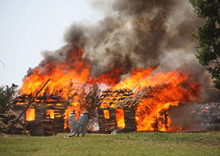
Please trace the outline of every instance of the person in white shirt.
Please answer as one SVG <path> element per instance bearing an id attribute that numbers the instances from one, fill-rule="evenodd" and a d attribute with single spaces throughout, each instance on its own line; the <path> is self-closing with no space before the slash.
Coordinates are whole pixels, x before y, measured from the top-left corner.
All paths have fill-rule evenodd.
<path id="1" fill-rule="evenodd" d="M 78 128 L 77 133 L 78 131 L 77 135 L 79 136 L 80 133 L 82 133 L 82 137 L 84 137 L 86 132 L 87 132 L 87 128 L 86 125 L 88 121 L 88 112 L 89 111 L 85 110 L 84 109 L 83 114 L 81 114 L 78 120 L 78 123 L 76 123 L 80 126 L 77 126 L 77 130 Z M 81 128 L 80 130 L 79 132 L 79 128 Z"/>
<path id="2" fill-rule="evenodd" d="M 73 110 L 70 115 L 69 118 L 69 125 L 71 130 L 70 135 L 73 135 L 75 131 L 75 127 L 76 123 L 75 118 L 75 110 Z"/>

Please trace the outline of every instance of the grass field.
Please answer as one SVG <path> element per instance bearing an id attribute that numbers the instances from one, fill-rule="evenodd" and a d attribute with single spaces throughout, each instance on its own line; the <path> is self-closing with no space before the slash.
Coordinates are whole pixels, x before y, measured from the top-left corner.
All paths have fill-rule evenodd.
<path id="1" fill-rule="evenodd" d="M 158 132 L 150 133 L 143 133 L 139 132 L 129 133 L 118 133 L 117 135 L 97 134 L 88 134 L 84 137 L 80 137 L 64 138 L 67 133 L 61 133 L 55 136 L 43 137 L 38 137 L 15 135 L 10 135 L 0 134 L 0 156 L 82 156 L 80 155 L 87 156 L 129 156 L 140 156 L 138 155 L 151 156 L 220 156 L 220 131 L 214 131 L 216 132 L 196 133 L 162 133 Z"/>

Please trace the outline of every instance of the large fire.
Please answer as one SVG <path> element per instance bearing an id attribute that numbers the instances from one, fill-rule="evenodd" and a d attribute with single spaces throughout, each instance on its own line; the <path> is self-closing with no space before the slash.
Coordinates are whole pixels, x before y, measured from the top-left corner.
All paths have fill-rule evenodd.
<path id="1" fill-rule="evenodd" d="M 136 115 L 137 131 L 150 131 L 154 130 L 155 117 L 159 117 L 161 111 L 166 111 L 171 106 L 176 106 L 180 103 L 185 103 L 195 101 L 199 95 L 199 91 L 200 87 L 199 83 L 195 81 L 190 73 L 183 72 L 177 69 L 173 71 L 165 73 L 153 73 L 155 69 L 151 68 L 147 69 L 135 68 L 130 72 L 130 76 L 121 81 L 120 80 L 120 75 L 124 72 L 116 67 L 107 73 L 102 74 L 98 77 L 94 77 L 90 76 L 91 65 L 82 58 L 84 51 L 80 50 L 74 54 L 74 60 L 67 64 L 59 64 L 53 65 L 47 64 L 43 67 L 36 67 L 29 76 L 25 77 L 23 83 L 21 90 L 21 94 L 27 95 L 31 94 L 34 95 L 41 88 L 48 78 L 52 79 L 39 95 L 51 94 L 58 95 L 65 99 L 69 99 L 70 105 L 65 111 L 65 120 L 68 120 L 68 116 L 74 108 L 76 111 L 76 117 L 78 118 L 83 109 L 80 105 L 78 98 L 80 97 L 74 93 L 80 93 L 83 85 L 86 84 L 102 83 L 114 89 L 129 89 L 133 91 L 134 95 L 137 95 L 139 91 L 145 92 L 146 88 L 152 87 L 151 97 L 147 98 L 142 98 L 136 110 Z M 125 125 L 123 115 L 124 117 L 123 111 L 116 109 L 117 127 L 123 128 Z M 166 128 L 163 123 L 158 123 L 158 130 L 163 131 L 173 131 L 172 127 Z M 54 115 L 51 110 L 47 112 L 53 119 Z M 167 122 L 168 127 L 171 122 L 169 116 Z M 66 123 L 64 128 L 68 127 Z M 109 114 L 105 115 L 109 117 Z M 177 128 L 181 130 L 181 127 Z"/>
<path id="2" fill-rule="evenodd" d="M 151 93 L 151 97 L 146 98 L 142 98 L 137 108 L 136 112 L 137 130 L 140 131 L 150 131 L 154 130 L 153 122 L 155 124 L 155 117 L 160 116 L 160 112 L 167 109 L 171 106 L 176 106 L 180 103 L 186 103 L 191 101 L 195 101 L 198 96 L 198 92 L 200 88 L 200 84 L 188 76 L 189 74 L 176 70 L 171 72 L 165 73 L 157 73 L 152 76 L 148 76 L 153 69 L 143 70 L 143 69 L 136 72 L 122 82 L 115 86 L 116 88 L 125 87 L 134 90 L 138 87 L 140 91 L 148 87 L 152 87 Z M 158 130 L 163 131 L 168 131 L 164 125 L 165 124 L 158 123 Z M 170 125 L 170 119 L 168 118 L 167 124 Z M 172 128 L 170 127 L 169 131 L 172 131 Z M 137 85 L 138 82 L 138 86 Z"/>

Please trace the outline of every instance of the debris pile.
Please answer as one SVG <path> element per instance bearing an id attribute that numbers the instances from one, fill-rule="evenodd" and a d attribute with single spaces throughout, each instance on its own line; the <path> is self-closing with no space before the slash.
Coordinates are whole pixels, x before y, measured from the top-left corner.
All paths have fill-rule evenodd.
<path id="1" fill-rule="evenodd" d="M 12 111 L 8 111 L 8 113 L 6 114 L 0 114 L 0 132 L 5 133 L 8 131 L 12 124 L 17 118 L 18 117 L 16 113 Z M 13 128 L 12 133 L 15 134 L 25 134 L 24 121 L 21 117 L 16 123 Z"/>
<path id="2" fill-rule="evenodd" d="M 205 114 L 203 115 L 207 114 L 206 115 L 210 114 L 215 115 L 220 115 L 220 103 L 215 102 L 212 102 L 208 103 L 202 104 L 198 106 L 197 105 L 197 110 L 195 110 L 197 114 Z"/>
<path id="3" fill-rule="evenodd" d="M 194 122 L 198 124 L 196 125 L 220 125 L 220 103 L 215 102 L 211 102 L 209 103 L 208 103 L 196 105 L 195 109 L 192 112 L 192 113 L 194 116 Z"/>

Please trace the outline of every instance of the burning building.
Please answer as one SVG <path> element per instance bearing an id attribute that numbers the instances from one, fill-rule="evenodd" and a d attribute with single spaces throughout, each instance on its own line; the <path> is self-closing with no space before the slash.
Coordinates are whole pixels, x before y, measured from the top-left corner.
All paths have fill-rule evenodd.
<path id="1" fill-rule="evenodd" d="M 139 97 L 132 97 L 133 93 L 131 90 L 121 89 L 123 90 L 116 90 L 112 91 L 109 89 L 107 89 L 103 91 L 101 97 L 100 95 L 100 100 L 98 104 L 98 113 L 99 131 L 105 133 L 109 133 L 117 129 L 118 129 L 130 132 L 132 131 L 136 131 L 135 114 L 135 104 L 139 101 L 136 101 L 140 99 L 136 99 Z"/>
<path id="2" fill-rule="evenodd" d="M 128 90 L 124 89 L 112 91 L 108 90 L 105 90 L 102 95 L 99 107 L 99 115 L 102 119 L 102 115 L 100 116 L 101 110 L 103 110 L 103 116 L 105 120 L 101 121 L 100 126 L 103 122 L 107 123 L 108 119 L 112 119 L 115 118 L 116 124 L 115 128 L 123 129 L 125 131 L 176 131 L 181 130 L 182 127 L 174 127 L 170 126 L 171 122 L 169 117 L 166 111 L 172 106 L 178 106 L 179 103 L 187 103 L 192 101 L 198 94 L 199 84 L 195 83 L 188 86 L 187 77 L 183 78 L 183 75 L 178 72 L 173 75 L 173 80 L 170 82 L 170 78 L 168 81 L 162 80 L 162 77 L 167 78 L 164 74 L 161 78 L 161 82 L 154 83 L 149 76 L 140 82 L 137 87 L 135 83 L 131 83 L 130 84 L 130 89 Z M 126 79 L 122 84 L 126 84 L 126 87 L 133 77 L 131 75 L 130 79 Z M 107 125 L 106 128 L 102 128 L 106 131 L 109 131 Z M 109 112 L 114 112 L 111 116 Z M 112 120 L 109 124 L 113 125 Z M 120 87 L 119 83 L 116 87 Z M 134 79 L 134 82 L 139 81 Z M 170 74 L 169 78 L 172 77 Z M 186 87 L 184 89 L 183 85 Z"/>
<path id="3" fill-rule="evenodd" d="M 27 128 L 31 131 L 31 135 L 41 135 L 45 133 L 44 135 L 49 135 L 44 131 L 43 130 L 43 122 L 46 126 L 50 125 L 50 136 L 51 134 L 52 136 L 54 132 L 64 132 L 64 114 L 66 106 L 66 102 L 61 99 L 61 97 L 53 96 L 45 96 L 47 95 L 42 96 L 38 96 L 33 103 L 29 106 L 27 104 L 31 97 L 32 96 L 23 96 L 25 95 L 17 97 L 14 101 L 14 109 L 18 114 L 22 112 L 25 108 L 26 110 L 23 116 L 29 128 Z"/>
<path id="4" fill-rule="evenodd" d="M 140 131 L 179 131 L 181 126 L 174 127 L 170 126 L 172 122 L 166 112 L 170 107 L 193 102 L 210 100 L 210 95 L 217 95 L 215 100 L 219 100 L 218 93 L 205 91 L 212 85 L 209 76 L 199 64 L 195 57 L 195 41 L 191 34 L 202 21 L 199 21 L 194 13 L 192 8 L 187 1 L 171 0 L 142 0 L 138 1 L 128 0 L 114 0 L 110 2 L 104 2 L 97 0 L 92 3 L 97 8 L 103 9 L 103 6 L 108 6 L 107 11 L 103 11 L 104 18 L 95 24 L 75 23 L 69 27 L 64 36 L 66 43 L 63 47 L 55 51 L 47 51 L 43 52 L 44 59 L 34 68 L 30 68 L 24 78 L 20 91 L 21 96 L 16 103 L 16 107 L 19 108 L 19 103 L 25 107 L 25 99 L 36 94 L 46 80 L 51 79 L 47 86 L 42 90 L 39 96 L 31 106 L 30 111 L 35 111 L 35 115 L 32 119 L 42 119 L 41 115 L 36 115 L 36 111 L 45 116 L 49 115 L 55 120 L 60 117 L 64 124 L 64 130 L 67 129 L 68 116 L 73 108 L 76 110 L 76 119 L 84 108 L 85 110 L 90 102 L 98 104 L 98 113 L 100 118 L 99 122 L 104 123 L 107 119 L 110 124 L 105 126 L 100 126 L 100 130 L 104 131 L 117 128 Z M 96 83 L 99 84 L 100 89 L 105 91 L 100 96 L 99 100 L 87 99 L 88 89 L 83 90 L 82 86 L 89 88 Z M 126 107 L 120 107 L 120 104 L 125 103 L 127 99 L 130 102 Z M 29 119 L 29 112 L 28 112 L 25 117 Z M 110 87 L 110 91 L 104 90 Z M 151 87 L 150 91 L 145 89 Z M 133 124 L 125 123 L 128 121 Z M 125 97 L 121 96 L 122 93 Z"/>
<path id="5" fill-rule="evenodd" d="M 152 131 L 156 130 L 163 131 L 172 131 L 173 129 L 169 125 L 170 121 L 166 114 L 166 110 L 171 106 L 176 106 L 180 103 L 186 103 L 195 100 L 199 92 L 200 85 L 192 79 L 185 73 L 178 71 L 170 72 L 166 74 L 159 73 L 154 75 L 154 77 L 148 75 L 155 69 L 152 68 L 148 69 L 133 69 L 129 78 L 127 78 L 111 88 L 117 91 L 104 90 L 100 98 L 94 103 L 98 103 L 98 110 L 100 131 L 109 131 L 113 129 L 118 128 L 128 131 Z M 75 92 L 72 92 L 71 96 L 65 99 L 65 100 L 59 96 L 52 96 L 53 94 L 49 96 L 43 95 L 48 92 L 50 85 L 48 85 L 44 93 L 36 99 L 32 106 L 32 110 L 39 113 L 38 114 L 49 115 L 56 120 L 65 114 L 68 117 L 68 110 L 69 114 L 73 108 L 78 112 L 78 116 L 83 109 L 80 110 L 80 106 L 84 103 L 90 104 L 92 101 L 84 102 L 78 99 L 85 100 L 89 97 L 87 96 L 80 97 L 80 87 L 74 86 Z M 102 128 L 102 123 L 108 124 L 110 120 L 110 125 L 107 126 L 107 130 Z M 16 102 L 17 107 L 22 103 L 24 106 L 24 99 Z M 68 118 L 63 117 L 64 123 L 68 123 Z M 43 119 L 41 115 L 34 118 L 36 119 Z M 26 118 L 29 119 L 29 113 Z M 78 92 L 76 94 L 76 87 Z"/>

